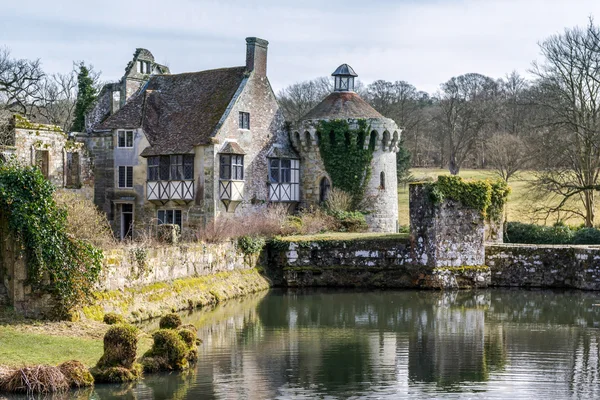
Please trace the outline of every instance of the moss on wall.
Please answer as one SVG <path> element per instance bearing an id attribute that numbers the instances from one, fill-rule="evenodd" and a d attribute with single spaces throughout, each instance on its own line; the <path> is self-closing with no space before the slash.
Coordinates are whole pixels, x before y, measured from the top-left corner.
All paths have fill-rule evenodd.
<path id="1" fill-rule="evenodd" d="M 263 276 L 260 267 L 246 270 L 234 270 L 205 276 L 177 279 L 170 282 L 160 282 L 148 285 L 123 290 L 105 291 L 94 293 L 94 304 L 83 308 L 82 313 L 87 318 L 95 320 L 101 320 L 105 312 L 115 312 L 121 314 L 129 321 L 134 322 L 164 315 L 170 312 L 201 307 L 244 295 L 266 290 L 270 287 L 270 282 Z"/>

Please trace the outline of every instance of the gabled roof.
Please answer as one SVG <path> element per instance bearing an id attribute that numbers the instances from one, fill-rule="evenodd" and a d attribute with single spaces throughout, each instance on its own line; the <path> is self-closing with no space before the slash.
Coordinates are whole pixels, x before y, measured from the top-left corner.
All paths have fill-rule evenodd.
<path id="1" fill-rule="evenodd" d="M 209 144 L 211 138 L 216 132 L 220 121 L 243 80 L 247 76 L 245 67 L 234 67 L 190 73 L 151 76 L 145 88 L 118 111 L 101 124 L 97 129 L 101 130 L 125 128 L 142 128 L 151 145 L 142 152 L 142 156 L 190 153 L 196 145 Z"/>
<path id="2" fill-rule="evenodd" d="M 344 119 L 352 119 L 385 118 L 355 92 L 333 92 L 304 116 L 299 120 Z"/>

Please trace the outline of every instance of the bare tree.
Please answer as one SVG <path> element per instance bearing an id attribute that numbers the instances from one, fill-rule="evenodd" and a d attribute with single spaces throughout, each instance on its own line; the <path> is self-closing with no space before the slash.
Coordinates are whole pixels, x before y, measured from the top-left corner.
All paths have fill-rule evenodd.
<path id="1" fill-rule="evenodd" d="M 488 164 L 500 178 L 507 182 L 518 172 L 526 168 L 530 158 L 530 153 L 528 150 L 524 139 L 516 135 L 508 133 L 499 133 L 494 135 L 486 141 L 487 155 Z"/>
<path id="2" fill-rule="evenodd" d="M 476 73 L 468 73 L 451 79 L 442 85 L 442 90 L 440 94 L 439 108 L 436 119 L 438 123 L 443 143 L 447 145 L 449 171 L 454 175 L 458 174 L 463 163 L 472 152 L 484 129 L 492 121 L 492 111 L 494 107 L 494 102 L 498 94 L 498 85 L 493 79 Z"/>
<path id="3" fill-rule="evenodd" d="M 39 94 L 37 94 L 38 102 L 37 112 L 47 122 L 61 127 L 63 131 L 67 132 L 72 122 L 77 94 L 77 76 L 74 70 L 67 74 L 54 74 L 45 78 L 40 86 Z"/>
<path id="4" fill-rule="evenodd" d="M 31 110 L 35 105 L 35 97 L 39 90 L 39 84 L 45 76 L 41 68 L 39 59 L 35 60 L 16 59 L 12 58 L 8 49 L 0 49 L 0 92 L 1 100 L 5 103 L 5 107 L 9 107 L 18 111 L 26 115 L 30 114 Z"/>
<path id="5" fill-rule="evenodd" d="M 533 100 L 543 111 L 540 118 L 548 133 L 544 156 L 553 162 L 537 174 L 536 185 L 538 189 L 555 197 L 558 202 L 545 210 L 549 213 L 560 211 L 583 217 L 586 227 L 593 227 L 595 216 L 595 190 L 599 189 L 598 180 L 600 168 L 600 29 L 591 19 L 586 28 L 567 28 L 564 33 L 552 36 L 539 45 L 545 60 L 540 64 L 534 63 L 532 71 L 537 77 L 537 87 Z M 583 209 L 573 206 L 574 199 L 583 205 Z"/>
<path id="6" fill-rule="evenodd" d="M 332 80 L 327 77 L 322 77 L 311 80 L 293 84 L 279 91 L 278 96 L 279 103 L 282 107 L 287 120 L 292 121 L 297 121 L 319 103 L 325 97 L 333 91 Z"/>

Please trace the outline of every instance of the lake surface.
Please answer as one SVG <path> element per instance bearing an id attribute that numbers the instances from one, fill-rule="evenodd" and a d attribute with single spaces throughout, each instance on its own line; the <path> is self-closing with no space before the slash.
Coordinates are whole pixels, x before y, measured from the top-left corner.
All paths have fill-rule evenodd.
<path id="1" fill-rule="evenodd" d="M 91 399 L 157 399 L 378 398 L 383 399 L 418 398 L 510 398 L 515 399 L 600 398 L 600 293 L 572 291 L 487 290 L 474 292 L 394 291 L 369 292 L 368 291 L 275 291 L 228 302 L 209 311 L 198 311 L 185 316 L 185 320 L 199 326 L 199 336 L 202 340 L 199 365 L 189 373 L 152 376 L 133 386 L 97 386 Z"/>

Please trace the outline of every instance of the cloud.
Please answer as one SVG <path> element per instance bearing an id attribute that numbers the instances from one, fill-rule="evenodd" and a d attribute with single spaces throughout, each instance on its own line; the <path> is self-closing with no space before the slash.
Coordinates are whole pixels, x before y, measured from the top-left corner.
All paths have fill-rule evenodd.
<path id="1" fill-rule="evenodd" d="M 365 83 L 378 79 L 409 81 L 419 89 L 433 92 L 450 77 L 469 72 L 477 72 L 497 78 L 513 70 L 525 73 L 538 54 L 537 42 L 567 27 L 586 24 L 589 15 L 600 15 L 600 2 L 588 0 L 570 1 L 535 0 L 370 1 L 342 0 L 292 2 L 279 0 L 247 1 L 194 1 L 190 0 L 130 1 L 105 0 L 102 4 L 70 0 L 58 2 L 30 1 L 26 8 L 16 2 L 3 6 L 0 12 L 2 45 L 8 46 L 16 57 L 41 59 L 47 72 L 67 71 L 75 60 L 84 60 L 103 72 L 103 80 L 118 80 L 136 47 L 144 47 L 151 50 L 159 62 L 167 62 L 174 73 L 244 64 L 245 36 L 259 36 L 269 40 L 269 76 L 276 90 L 294 82 L 330 74 L 340 63 L 351 64 Z"/>

